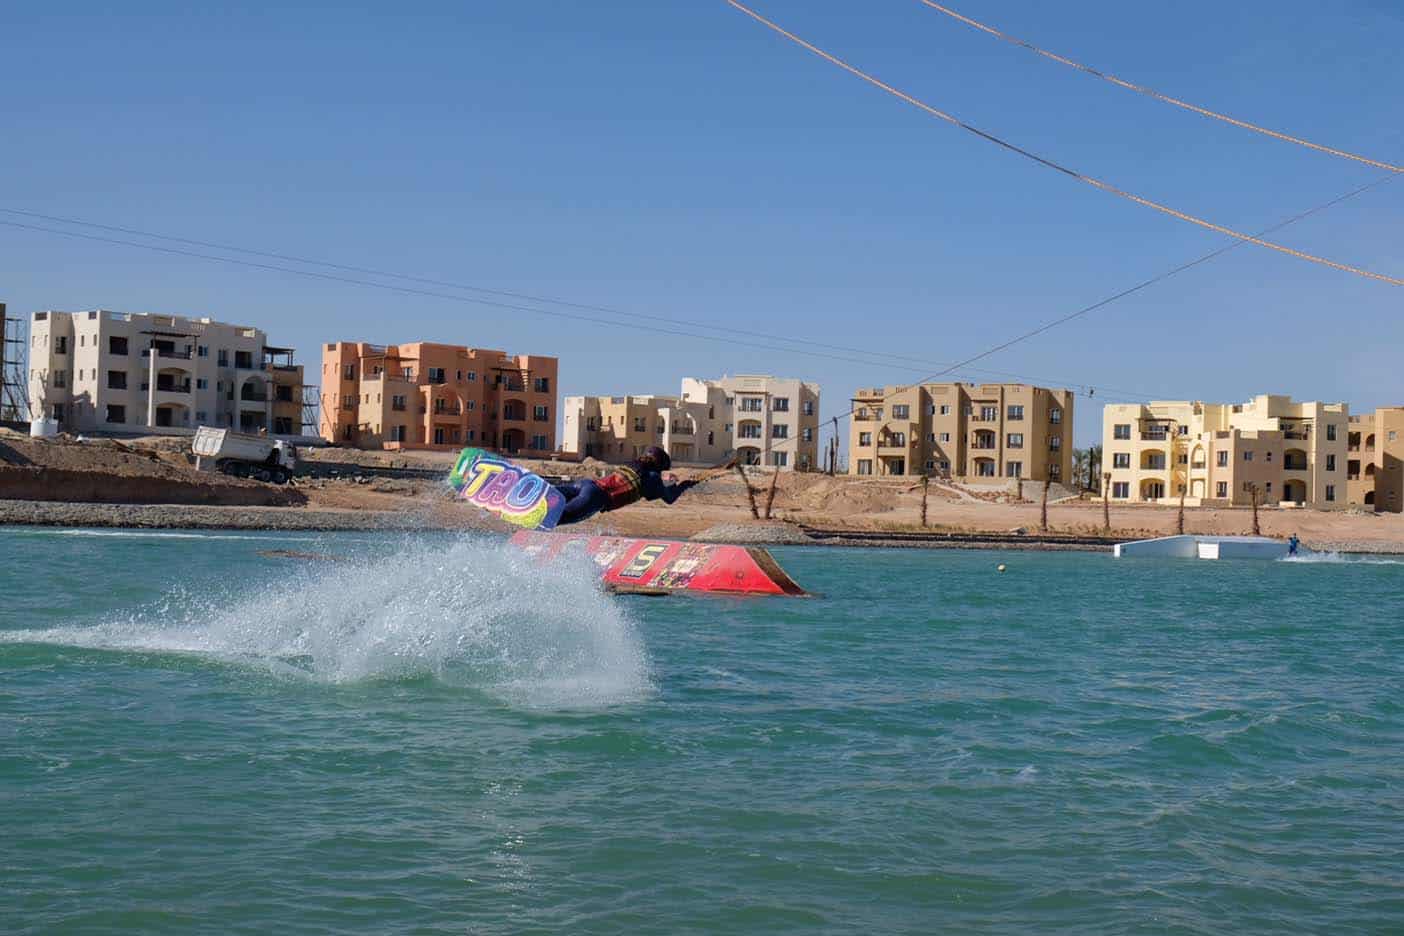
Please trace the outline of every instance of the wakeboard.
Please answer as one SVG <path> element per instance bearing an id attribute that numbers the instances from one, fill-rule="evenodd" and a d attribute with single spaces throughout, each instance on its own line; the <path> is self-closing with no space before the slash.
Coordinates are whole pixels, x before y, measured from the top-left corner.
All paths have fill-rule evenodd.
<path id="1" fill-rule="evenodd" d="M 558 524 L 565 505 L 565 498 L 557 489 L 538 475 L 500 455 L 477 448 L 470 447 L 462 450 L 449 476 L 449 482 L 460 499 L 499 516 L 505 521 L 528 530 L 551 530 Z"/>

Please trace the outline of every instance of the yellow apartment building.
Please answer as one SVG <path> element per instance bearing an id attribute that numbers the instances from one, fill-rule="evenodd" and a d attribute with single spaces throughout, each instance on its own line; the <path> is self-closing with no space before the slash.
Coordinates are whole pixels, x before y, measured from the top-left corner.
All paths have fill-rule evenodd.
<path id="1" fill-rule="evenodd" d="M 1072 429 L 1075 396 L 1072 391 L 1050 389 L 1021 384 L 968 384 L 953 382 L 858 390 L 854 397 L 849 446 L 849 474 L 867 476 L 927 475 L 975 480 L 1018 479 L 1061 482 L 1072 476 Z"/>
<path id="2" fill-rule="evenodd" d="M 1347 432 L 1347 499 L 1349 504 L 1381 512 L 1404 512 L 1404 407 L 1379 408 L 1373 413 L 1350 417 Z"/>
<path id="3" fill-rule="evenodd" d="M 1115 404 L 1104 407 L 1103 471 L 1110 474 L 1110 500 L 1137 503 L 1177 503 L 1182 492 L 1188 505 L 1250 505 L 1256 488 L 1259 503 L 1334 509 L 1348 505 L 1348 407 L 1344 404 L 1297 402 L 1285 395 L 1260 395 L 1243 404 L 1219 404 L 1194 401 L 1159 401 L 1146 404 Z"/>
<path id="4" fill-rule="evenodd" d="M 554 357 L 509 355 L 501 351 L 427 342 L 384 346 L 358 342 L 335 342 L 324 345 L 319 435 L 330 442 L 366 448 L 452 450 L 469 444 L 542 458 L 555 451 L 558 360 Z"/>
<path id="5" fill-rule="evenodd" d="M 565 398 L 563 451 L 614 462 L 631 460 L 650 444 L 663 447 L 676 463 L 715 465 L 735 456 L 744 464 L 775 466 L 783 470 L 814 470 L 818 465 L 819 386 L 799 380 L 761 375 L 743 375 L 712 380 L 684 378 L 679 396 L 642 395 L 624 396 L 575 396 Z"/>

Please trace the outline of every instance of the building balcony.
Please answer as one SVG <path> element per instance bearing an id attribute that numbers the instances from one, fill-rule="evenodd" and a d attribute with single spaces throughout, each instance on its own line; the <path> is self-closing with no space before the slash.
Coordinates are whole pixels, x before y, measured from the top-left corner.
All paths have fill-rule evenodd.
<path id="1" fill-rule="evenodd" d="M 1284 439 L 1289 440 L 1305 441 L 1309 439 L 1310 435 L 1308 430 L 1302 429 L 1300 430 L 1290 430 L 1284 431 Z"/>
<path id="2" fill-rule="evenodd" d="M 269 398 L 267 393 L 264 391 L 243 390 L 240 394 L 240 402 L 262 403 L 266 403 Z"/>
<path id="3" fill-rule="evenodd" d="M 189 384 L 176 384 L 161 382 L 158 381 L 155 392 L 162 393 L 191 394 L 191 388 Z M 149 390 L 150 386 L 149 382 L 144 382 L 139 386 L 144 393 Z"/>
<path id="4" fill-rule="evenodd" d="M 672 434 L 682 436 L 692 436 L 695 434 L 695 430 L 691 427 L 678 425 L 673 425 L 671 429 Z"/>
<path id="5" fill-rule="evenodd" d="M 141 351 L 142 358 L 150 358 L 153 352 L 161 359 L 190 360 L 192 357 L 192 352 L 160 349 L 154 348 L 146 348 Z"/>
<path id="6" fill-rule="evenodd" d="M 443 418 L 456 418 L 460 416 L 462 412 L 461 407 L 455 407 L 451 408 L 435 408 L 432 416 L 436 419 Z"/>
<path id="7" fill-rule="evenodd" d="M 1290 472 L 1308 472 L 1310 469 L 1308 464 L 1297 462 L 1283 463 L 1283 470 Z"/>
<path id="8" fill-rule="evenodd" d="M 881 457 L 904 457 L 908 455 L 910 450 L 909 445 L 880 444 L 877 448 L 877 454 Z"/>

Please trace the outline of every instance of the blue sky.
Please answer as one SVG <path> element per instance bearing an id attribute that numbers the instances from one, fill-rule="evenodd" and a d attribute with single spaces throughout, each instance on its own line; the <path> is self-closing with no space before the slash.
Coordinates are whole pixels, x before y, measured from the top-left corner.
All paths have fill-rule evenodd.
<path id="1" fill-rule="evenodd" d="M 930 360 L 858 363 L 795 354 L 759 338 L 735 346 L 236 267 L 0 226 L 0 298 L 14 311 L 91 308 L 201 315 L 260 326 L 315 367 L 323 340 L 446 340 L 559 356 L 565 393 L 675 392 L 680 376 L 769 371 L 821 382 L 826 415 L 844 411 L 853 388 L 914 379 L 1222 245 L 1225 239 L 1100 193 L 929 118 L 773 36 L 719 0 L 417 3 L 370 11 L 296 2 L 247 10 L 172 3 L 56 4 L 11 0 L 0 13 L 0 206 L 605 306 Z M 818 44 L 976 125 L 1119 186 L 1242 230 L 1257 230 L 1367 183 L 1381 172 L 1247 133 L 1109 86 L 974 31 L 909 0 L 756 0 L 757 9 Z M 1403 403 L 1404 291 L 1244 246 L 1222 258 L 982 363 L 1035 380 L 1099 387 L 1078 402 L 1077 441 L 1098 437 L 1101 401 L 1171 396 L 1234 400 L 1267 391 L 1349 402 L 1354 408 Z M 1404 6 L 1394 0 L 1253 0 L 1164 4 L 958 0 L 955 9 L 1134 81 L 1269 126 L 1394 163 L 1404 160 Z M 1396 181 L 1280 232 L 1284 243 L 1381 272 L 1404 275 L 1404 181 Z"/>

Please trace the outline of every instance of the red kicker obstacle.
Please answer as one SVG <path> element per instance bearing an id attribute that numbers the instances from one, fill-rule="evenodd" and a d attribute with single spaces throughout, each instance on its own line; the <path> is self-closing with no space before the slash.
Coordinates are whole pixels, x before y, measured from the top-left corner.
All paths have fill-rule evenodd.
<path id="1" fill-rule="evenodd" d="M 613 592 L 640 594 L 714 594 L 772 596 L 807 596 L 807 592 L 788 576 L 765 548 L 618 537 L 581 535 L 523 530 L 513 535 L 511 542 L 533 555 L 549 560 L 571 545 L 581 546 L 601 570 L 601 581 Z"/>

